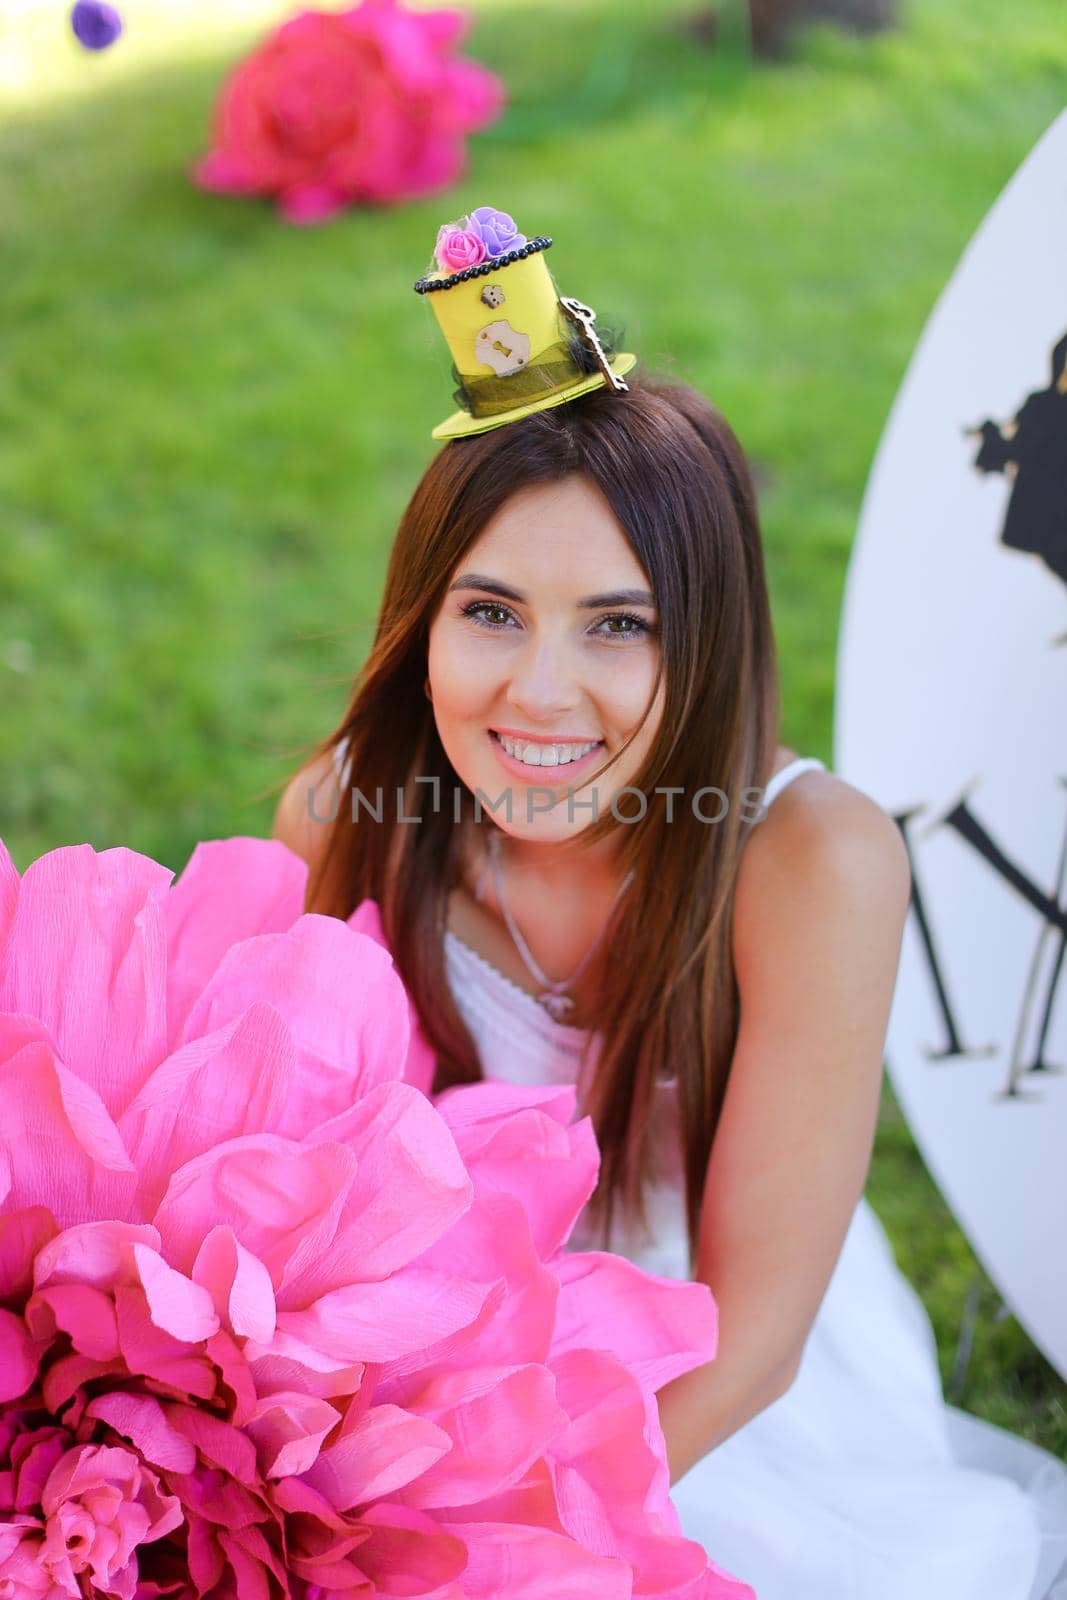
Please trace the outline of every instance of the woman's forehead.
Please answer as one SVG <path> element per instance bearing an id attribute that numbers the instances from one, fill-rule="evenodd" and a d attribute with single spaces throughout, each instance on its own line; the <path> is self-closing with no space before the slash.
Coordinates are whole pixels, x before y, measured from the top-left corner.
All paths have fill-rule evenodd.
<path id="1" fill-rule="evenodd" d="M 605 587 L 603 579 L 635 583 L 645 581 L 642 569 L 619 522 L 601 492 L 575 475 L 554 483 L 525 487 L 504 503 L 467 550 L 457 568 L 487 570 L 506 563 L 509 571 L 523 570 L 531 576 L 556 576 L 585 593 L 595 586 Z"/>

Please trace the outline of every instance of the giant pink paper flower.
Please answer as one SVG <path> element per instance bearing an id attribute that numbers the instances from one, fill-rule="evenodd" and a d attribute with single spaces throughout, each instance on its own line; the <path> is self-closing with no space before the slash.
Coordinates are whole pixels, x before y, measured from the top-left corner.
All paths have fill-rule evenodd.
<path id="1" fill-rule="evenodd" d="M 238 839 L 199 845 L 181 878 L 131 850 L 72 847 L 45 854 L 20 878 L 0 844 L 0 1593 L 3 1599 L 354 1600 L 381 1595 L 446 1600 L 535 1600 L 552 1595 L 752 1598 L 682 1534 L 670 1498 L 654 1391 L 715 1353 L 715 1309 L 706 1287 L 654 1278 L 610 1254 L 567 1252 L 566 1239 L 596 1180 L 598 1156 L 587 1119 L 573 1123 L 574 1091 L 479 1084 L 428 1099 L 431 1059 L 385 945 L 376 903 L 366 900 L 346 923 L 302 912 L 305 866 L 278 842 Z"/>
<path id="2" fill-rule="evenodd" d="M 470 24 L 460 10 L 409 10 L 398 0 L 363 0 L 354 8 L 339 12 L 306 10 L 278 27 L 227 77 L 216 108 L 213 150 L 194 167 L 193 178 L 204 187 L 227 192 L 278 195 L 283 214 L 294 223 L 318 223 L 353 202 L 387 203 L 428 195 L 454 182 L 466 168 L 466 135 L 496 119 L 504 103 L 504 84 L 480 64 L 455 56 L 454 49 Z"/>

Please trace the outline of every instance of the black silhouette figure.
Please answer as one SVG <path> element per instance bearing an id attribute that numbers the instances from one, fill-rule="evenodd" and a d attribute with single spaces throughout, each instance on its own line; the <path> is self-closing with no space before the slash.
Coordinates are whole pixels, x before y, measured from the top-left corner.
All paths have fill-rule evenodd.
<path id="1" fill-rule="evenodd" d="M 1002 425 L 988 420 L 970 433 L 982 441 L 973 465 L 980 471 L 1003 473 L 1014 482 L 1001 535 L 1001 544 L 1011 549 L 1037 555 L 1054 575 L 1067 585 L 1067 334 L 1056 345 L 1051 356 L 1051 379 L 1048 388 L 1029 394 L 1013 421 Z"/>

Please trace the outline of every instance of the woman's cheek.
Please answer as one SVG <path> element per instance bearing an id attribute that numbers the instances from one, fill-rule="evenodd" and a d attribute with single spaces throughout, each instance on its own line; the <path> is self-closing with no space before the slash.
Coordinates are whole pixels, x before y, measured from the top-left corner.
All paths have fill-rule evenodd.
<path id="1" fill-rule="evenodd" d="M 436 701 L 446 698 L 450 701 L 462 699 L 480 679 L 485 680 L 488 666 L 483 651 L 481 659 L 475 646 L 478 642 L 463 635 L 445 630 L 437 636 L 431 635 L 428 657 L 428 667 Z"/>

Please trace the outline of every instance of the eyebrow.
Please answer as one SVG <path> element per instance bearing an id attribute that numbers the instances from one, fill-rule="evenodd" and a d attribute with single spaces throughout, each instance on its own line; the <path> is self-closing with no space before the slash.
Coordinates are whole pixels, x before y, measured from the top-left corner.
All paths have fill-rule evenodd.
<path id="1" fill-rule="evenodd" d="M 655 608 L 655 602 L 652 594 L 647 590 L 635 589 L 624 589 L 581 598 L 576 603 L 578 608 L 586 610 L 622 605 L 633 605 Z M 520 604 L 528 603 L 521 593 L 491 577 L 475 573 L 466 573 L 449 585 L 448 593 L 462 589 L 474 589 L 481 590 Z"/>

